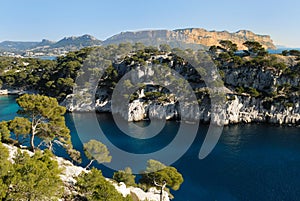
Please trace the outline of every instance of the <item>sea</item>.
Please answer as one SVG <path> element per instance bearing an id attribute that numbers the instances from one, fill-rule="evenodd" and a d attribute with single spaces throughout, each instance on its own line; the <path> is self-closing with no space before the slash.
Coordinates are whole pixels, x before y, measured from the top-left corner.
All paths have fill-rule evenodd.
<path id="1" fill-rule="evenodd" d="M 227 126 L 223 128 L 221 137 L 214 149 L 206 158 L 202 159 L 198 157 L 200 149 L 208 129 L 208 125 L 204 125 L 200 124 L 194 139 L 188 147 L 186 151 L 175 161 L 171 164 L 183 175 L 184 181 L 179 190 L 170 192 L 174 195 L 174 201 L 295 201 L 300 200 L 300 127 L 294 127 L 260 124 L 240 124 Z M 83 154 L 83 142 L 100 134 L 95 130 L 91 130 L 90 122 L 94 121 L 95 116 L 103 132 L 109 141 L 120 149 L 129 153 L 144 154 L 155 152 L 163 149 L 172 143 L 175 138 L 181 123 L 176 121 L 166 121 L 160 133 L 155 136 L 148 139 L 137 139 L 131 136 L 125 134 L 120 130 L 111 114 L 95 114 L 85 113 L 75 114 L 69 113 L 65 115 L 66 125 L 70 128 L 73 146 Z M 13 119 L 17 114 L 18 106 L 15 102 L 15 96 L 0 96 L 0 121 Z M 134 132 L 142 134 L 147 133 L 148 121 L 135 123 L 123 123 Z M 105 177 L 112 177 L 114 170 L 108 165 L 94 164 L 95 167 L 101 169 Z M 68 158 L 64 151 L 58 145 L 55 149 L 56 154 Z M 83 161 L 81 165 L 84 166 L 89 162 L 84 156 Z M 168 153 L 170 157 L 177 152 L 174 148 L 174 152 Z M 184 134 L 189 138 L 191 134 L 188 131 Z M 119 157 L 113 156 L 113 160 Z M 124 159 L 124 163 L 129 162 Z"/>

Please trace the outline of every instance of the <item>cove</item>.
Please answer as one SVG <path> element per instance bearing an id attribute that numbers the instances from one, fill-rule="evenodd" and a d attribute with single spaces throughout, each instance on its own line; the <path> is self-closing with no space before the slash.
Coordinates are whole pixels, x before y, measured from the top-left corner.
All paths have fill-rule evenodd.
<path id="1" fill-rule="evenodd" d="M 224 127 L 223 133 L 216 147 L 205 159 L 201 160 L 198 157 L 199 151 L 206 133 L 207 125 L 200 125 L 196 138 L 186 153 L 178 160 L 173 165 L 183 174 L 184 182 L 178 191 L 171 191 L 175 197 L 173 201 L 197 201 L 222 200 L 226 201 L 243 200 L 299 200 L 300 194 L 299 185 L 300 187 L 300 129 L 296 127 L 284 127 L 268 125 L 250 124 L 239 124 Z M 171 121 L 167 122 L 163 130 L 163 134 L 150 139 L 146 141 L 142 140 L 135 140 L 124 135 L 116 126 L 111 115 L 107 114 L 98 114 L 97 117 L 103 132 L 107 133 L 109 140 L 119 147 L 127 151 L 144 153 L 159 150 L 168 144 L 174 138 L 180 122 Z M 13 119 L 17 114 L 18 107 L 13 96 L 0 96 L 0 121 Z M 98 133 L 92 133 L 78 134 L 74 122 L 73 114 L 70 113 L 66 115 L 66 122 L 71 131 L 73 146 L 82 152 L 82 142 L 85 135 L 87 139 Z M 97 168 L 101 169 L 104 175 L 108 177 L 112 176 L 114 171 L 102 165 L 96 165 Z M 82 113 L 80 118 L 82 119 L 82 124 L 88 126 L 89 117 L 89 113 Z M 56 153 L 65 157 L 65 153 L 56 146 Z M 83 166 L 87 163 L 86 158 L 83 158 Z M 148 122 L 139 122 L 140 127 Z"/>

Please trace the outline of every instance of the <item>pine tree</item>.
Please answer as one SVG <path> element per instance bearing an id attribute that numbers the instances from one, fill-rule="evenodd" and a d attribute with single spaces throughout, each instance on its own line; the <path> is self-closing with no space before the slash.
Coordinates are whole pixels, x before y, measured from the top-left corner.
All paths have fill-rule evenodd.
<path id="1" fill-rule="evenodd" d="M 89 142 L 84 144 L 84 152 L 87 157 L 91 160 L 89 164 L 86 166 L 86 170 L 94 161 L 97 161 L 99 163 L 106 163 L 111 162 L 112 157 L 109 155 L 109 151 L 105 145 L 99 141 L 95 140 L 90 140 Z"/>
<path id="2" fill-rule="evenodd" d="M 111 183 L 104 178 L 100 170 L 98 170 L 94 168 L 92 168 L 90 172 L 86 173 L 82 173 L 78 176 L 76 185 L 77 189 L 83 197 L 84 197 L 88 200 L 93 201 L 130 201 L 131 199 L 129 196 L 125 198 L 119 193 Z"/>
<path id="3" fill-rule="evenodd" d="M 114 173 L 113 178 L 115 180 L 118 182 L 123 182 L 127 185 L 130 186 L 136 186 L 135 179 L 135 175 L 132 174 L 132 172 L 131 168 L 128 167 L 123 170 L 120 170 Z"/>
<path id="4" fill-rule="evenodd" d="M 10 136 L 10 130 L 8 128 L 8 123 L 6 121 L 2 121 L 1 123 L 0 121 L 0 141 L 5 142 L 9 140 Z"/>

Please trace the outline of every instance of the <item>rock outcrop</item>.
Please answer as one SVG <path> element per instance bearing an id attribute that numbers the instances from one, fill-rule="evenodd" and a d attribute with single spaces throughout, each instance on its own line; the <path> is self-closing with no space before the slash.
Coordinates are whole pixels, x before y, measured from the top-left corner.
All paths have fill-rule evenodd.
<path id="1" fill-rule="evenodd" d="M 227 102 L 226 107 L 226 120 L 225 124 L 230 124 L 242 122 L 245 123 L 257 122 L 264 123 L 281 124 L 285 124 L 300 125 L 300 107 L 299 102 L 292 107 L 285 107 L 284 105 L 276 103 L 272 105 L 270 109 L 265 109 L 264 102 L 257 98 L 249 97 L 251 96 L 246 96 L 232 95 L 230 98 L 233 100 Z"/>
<path id="2" fill-rule="evenodd" d="M 149 201 L 147 200 L 154 201 L 160 201 L 160 191 L 153 187 L 148 190 L 148 192 L 146 192 L 139 188 L 135 187 L 128 187 L 122 182 L 118 183 L 120 184 L 114 183 L 113 184 L 119 193 L 120 192 L 125 198 L 127 195 L 131 195 L 138 198 L 141 201 Z M 168 201 L 170 200 L 169 195 L 166 191 L 163 191 L 163 200 L 161 201 Z"/>
<path id="3" fill-rule="evenodd" d="M 123 107 L 122 103 L 116 106 L 114 111 L 128 121 L 138 121 L 148 119 L 184 119 L 188 121 L 198 119 L 204 123 L 209 123 L 211 120 L 216 123 L 225 125 L 243 122 L 245 123 L 256 122 L 262 122 L 276 124 L 285 124 L 300 125 L 300 105 L 299 86 L 300 80 L 299 76 L 284 72 L 282 69 L 277 69 L 273 67 L 263 66 L 244 65 L 239 67 L 228 67 L 220 68 L 224 77 L 224 81 L 225 87 L 219 89 L 225 92 L 226 99 L 218 105 L 211 106 L 208 90 L 203 83 L 202 77 L 192 71 L 191 72 L 189 64 L 178 64 L 171 55 L 164 54 L 162 55 L 156 55 L 154 59 L 168 61 L 167 65 L 179 73 L 184 73 L 185 79 L 190 81 L 197 92 L 199 107 L 195 109 L 195 105 L 191 105 L 187 102 L 180 103 L 171 92 L 159 100 L 151 98 L 151 93 L 164 94 L 165 88 L 151 85 L 151 83 L 139 91 L 133 100 L 128 103 L 127 107 Z M 69 111 L 79 111 L 79 112 L 96 110 L 98 112 L 112 112 L 111 107 L 111 96 L 107 87 L 98 87 L 96 94 L 96 99 L 95 103 L 90 102 L 86 99 L 71 101 L 73 95 L 69 95 L 63 103 Z M 128 66 L 122 62 L 114 64 L 117 71 L 122 76 L 131 68 L 135 68 L 137 73 L 131 79 L 136 83 L 146 77 L 153 74 L 149 69 L 145 71 L 144 67 L 137 65 L 133 62 Z M 294 69 L 298 66 L 291 57 L 284 60 L 279 56 L 277 57 L 287 65 L 286 68 Z M 147 63 L 150 65 L 154 61 L 150 59 Z M 79 97 L 85 97 L 84 93 L 76 96 Z M 239 92 L 238 88 L 243 88 L 244 92 Z M 180 109 L 185 108 L 183 112 Z M 290 89 L 289 93 L 285 92 Z M 214 108 L 215 112 L 211 113 Z M 294 70 L 294 74 L 298 71 Z M 122 69 L 122 71 L 117 70 Z"/>
<path id="4" fill-rule="evenodd" d="M 215 124 L 221 124 L 225 125 L 239 123 L 252 123 L 250 122 L 259 123 L 283 124 L 300 125 L 300 106 L 299 102 L 294 104 L 295 105 L 291 107 L 287 107 L 282 104 L 278 103 L 274 103 L 270 109 L 265 108 L 264 103 L 261 99 L 252 97 L 247 95 L 228 94 L 228 98 L 232 99 L 227 101 L 224 106 L 224 110 L 219 110 L 221 111 L 215 113 L 214 120 Z M 164 104 L 150 104 L 150 105 L 140 102 L 139 101 L 140 106 L 144 106 L 145 107 L 138 110 L 132 110 L 130 106 L 128 111 L 120 112 L 120 115 L 125 119 L 129 121 L 134 121 L 143 120 L 135 117 L 144 117 L 144 119 L 152 118 L 159 119 L 176 119 L 181 116 L 185 116 L 185 119 L 189 119 L 192 120 L 198 117 L 200 121 L 204 123 L 209 123 L 211 119 L 210 105 L 200 105 L 199 111 L 192 108 L 186 113 L 182 114 L 176 104 L 172 104 L 168 103 Z M 134 113 L 135 118 L 132 118 L 132 113 Z M 148 113 L 143 112 L 147 111 L 148 108 Z"/>
<path id="5" fill-rule="evenodd" d="M 231 33 L 227 31 L 208 31 L 204 29 L 198 28 L 193 28 L 189 29 L 179 29 L 174 31 L 181 34 L 182 34 L 186 36 L 186 38 L 185 42 L 189 43 L 193 43 L 200 44 L 207 46 L 218 45 L 220 40 L 229 40 L 236 44 L 237 44 L 239 50 L 242 50 L 247 48 L 242 44 L 246 41 L 256 41 L 263 45 L 266 49 L 276 49 L 276 47 L 273 43 L 270 36 L 266 35 L 259 35 L 247 30 L 240 30 L 234 33 Z"/>
<path id="6" fill-rule="evenodd" d="M 237 44 L 239 50 L 243 50 L 247 48 L 242 45 L 246 40 L 252 41 L 256 41 L 263 45 L 267 49 L 277 49 L 273 42 L 270 36 L 266 35 L 259 35 L 247 30 L 240 30 L 236 32 L 232 33 L 225 31 L 208 31 L 204 29 L 200 28 L 191 28 L 189 29 L 179 29 L 171 31 L 169 30 L 151 30 L 147 31 L 127 32 L 123 32 L 119 34 L 113 36 L 109 38 L 102 43 L 109 44 L 129 42 L 134 43 L 139 42 L 143 43 L 147 45 L 157 45 L 165 43 L 172 45 L 182 43 L 181 45 L 188 44 L 200 45 L 204 46 L 209 47 L 213 45 L 219 45 L 219 41 L 224 40 L 229 40 Z"/>

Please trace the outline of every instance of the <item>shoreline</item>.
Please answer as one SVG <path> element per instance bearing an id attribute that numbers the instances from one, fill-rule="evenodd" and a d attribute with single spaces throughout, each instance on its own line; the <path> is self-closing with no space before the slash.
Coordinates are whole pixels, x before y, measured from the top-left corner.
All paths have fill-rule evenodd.
<path id="1" fill-rule="evenodd" d="M 289 124 L 282 123 L 282 124 L 270 122 L 259 122 L 253 121 L 251 122 L 240 122 L 232 123 L 221 125 L 222 126 L 231 127 L 229 126 L 242 125 L 263 125 L 281 127 L 291 127 L 300 128 L 300 123 L 294 123 L 296 124 L 288 123 Z M 101 115 L 102 114 L 108 114 L 112 116 L 113 116 L 112 112 L 104 111 L 106 112 L 100 112 L 96 110 L 92 111 L 71 111 L 67 110 L 66 113 L 71 114 L 84 114 L 93 113 Z M 166 119 L 163 121 L 176 122 L 180 122 L 186 124 L 195 125 L 197 121 L 189 120 L 190 121 L 182 120 L 180 118 L 178 119 Z M 146 118 L 148 119 L 144 119 L 137 121 L 128 121 L 119 114 L 117 114 L 118 118 L 122 119 L 125 122 L 137 123 L 138 122 L 151 122 L 151 120 L 152 119 Z M 199 125 L 210 125 L 211 122 L 210 121 L 206 122 L 199 120 Z M 159 121 L 163 119 L 153 118 L 152 120 L 157 121 Z"/>
<path id="2" fill-rule="evenodd" d="M 27 91 L 19 90 L 15 90 L 3 89 L 5 90 L 0 90 L 0 96 L 16 95 L 21 95 L 24 94 L 29 92 Z"/>
<path id="3" fill-rule="evenodd" d="M 287 123 L 281 122 L 283 123 L 275 122 L 270 122 L 265 119 L 265 121 L 255 121 L 255 119 L 254 119 L 249 122 L 240 121 L 238 122 L 228 122 L 220 125 L 223 126 L 241 125 L 256 124 L 261 124 L 278 126 L 287 127 L 293 127 L 300 128 L 300 123 L 299 121 L 295 123 Z M 25 93 L 31 93 L 30 91 L 18 90 L 10 90 L 4 89 L 6 90 L 0 90 L 0 97 L 3 96 L 19 96 Z M 112 111 L 100 111 L 96 109 L 94 110 L 82 110 L 78 111 L 74 110 L 72 111 L 67 108 L 66 112 L 71 114 L 74 113 L 81 114 L 90 113 L 103 114 L 107 114 L 112 115 Z M 140 119 L 141 120 L 135 121 L 129 121 L 120 114 L 118 112 L 118 118 L 120 118 L 128 122 L 133 122 L 152 121 L 148 118 Z M 206 121 L 200 118 L 199 123 L 201 125 L 208 125 L 212 122 L 210 120 Z M 194 124 L 199 120 L 188 119 L 190 120 L 183 120 L 183 123 L 190 124 Z M 180 123 L 181 119 L 178 117 L 176 118 L 166 119 L 163 121 L 179 121 Z M 153 120 L 157 120 L 158 121 L 163 119 L 157 118 L 153 118 Z"/>
<path id="4" fill-rule="evenodd" d="M 1 89 L 0 92 L 0 96 L 8 96 L 12 95 L 13 96 L 19 96 L 25 94 L 32 94 L 35 92 L 31 91 L 24 90 L 14 89 Z"/>

